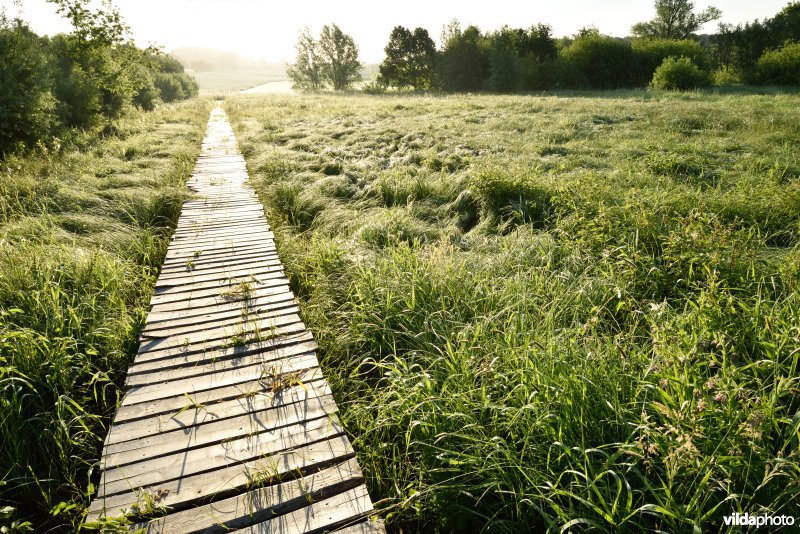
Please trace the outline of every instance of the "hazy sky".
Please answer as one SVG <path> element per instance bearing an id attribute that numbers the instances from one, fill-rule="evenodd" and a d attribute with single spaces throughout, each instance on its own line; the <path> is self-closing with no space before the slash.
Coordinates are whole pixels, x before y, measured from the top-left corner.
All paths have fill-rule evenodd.
<path id="1" fill-rule="evenodd" d="M 526 27 L 539 22 L 550 23 L 556 36 L 571 35 L 584 26 L 595 25 L 601 32 L 616 36 L 626 36 L 632 24 L 653 17 L 653 0 L 514 0 L 452 1 L 408 0 L 381 2 L 303 0 L 272 2 L 265 0 L 116 0 L 116 4 L 127 21 L 138 44 L 159 44 L 169 50 L 184 46 L 202 46 L 235 51 L 252 58 L 264 58 L 271 61 L 292 60 L 298 31 L 308 25 L 316 34 L 323 24 L 334 22 L 353 36 L 360 48 L 362 62 L 381 62 L 389 33 L 395 25 L 426 28 L 437 42 L 443 25 L 454 18 L 460 19 L 462 27 L 474 23 L 484 30 L 492 30 L 506 24 L 516 27 Z M 735 23 L 771 17 L 787 4 L 789 0 L 696 0 L 698 9 L 712 4 L 724 11 L 722 22 Z M 0 0 L 10 17 L 21 13 L 36 32 L 50 34 L 66 31 L 70 28 L 55 12 L 55 6 L 43 0 L 22 0 L 20 9 L 12 0 Z M 709 23 L 703 31 L 714 32 L 718 23 Z"/>

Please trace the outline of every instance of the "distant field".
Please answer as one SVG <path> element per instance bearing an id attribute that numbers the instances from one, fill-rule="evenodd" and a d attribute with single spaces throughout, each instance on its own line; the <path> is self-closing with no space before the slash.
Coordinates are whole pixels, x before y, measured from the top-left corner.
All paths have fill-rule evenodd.
<path id="1" fill-rule="evenodd" d="M 546 96 L 235 96 L 225 101 L 254 182 L 265 203 L 292 286 L 303 301 L 304 318 L 320 342 L 322 362 L 373 494 L 389 524 L 405 531 L 521 531 L 559 529 L 718 531 L 729 513 L 798 513 L 800 489 L 800 330 L 800 98 L 796 95 L 751 95 L 745 87 L 733 94 L 664 94 L 634 91 Z"/>
<path id="2" fill-rule="evenodd" d="M 280 81 L 284 81 L 288 79 L 285 75 L 266 74 L 258 71 L 242 70 L 238 72 L 199 72 L 189 71 L 196 79 L 200 87 L 200 92 L 201 96 L 217 93 L 223 94 L 235 92 L 250 88 L 270 82 Z"/>

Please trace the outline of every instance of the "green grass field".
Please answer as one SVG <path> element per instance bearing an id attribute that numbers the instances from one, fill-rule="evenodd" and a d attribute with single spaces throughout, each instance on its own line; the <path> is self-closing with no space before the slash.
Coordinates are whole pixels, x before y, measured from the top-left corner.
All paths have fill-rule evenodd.
<path id="1" fill-rule="evenodd" d="M 0 412 L 0 525 L 4 531 L 75 532 L 95 491 L 96 466 L 110 421 L 116 409 L 128 365 L 136 351 L 138 334 L 168 242 L 186 193 L 184 183 L 193 168 L 212 102 L 196 100 L 162 107 L 153 113 L 132 112 L 102 136 L 95 132 L 77 133 L 56 150 L 38 149 L 22 156 L 11 156 L 0 163 Z"/>
<path id="2" fill-rule="evenodd" d="M 800 351 L 800 98 L 795 94 L 753 95 L 742 89 L 735 94 L 622 92 L 533 96 L 374 97 L 333 95 L 234 97 L 225 101 L 254 182 L 266 205 L 292 285 L 302 301 L 304 318 L 321 344 L 321 359 L 373 495 L 390 528 L 414 531 L 520 532 L 545 528 L 612 531 L 716 531 L 730 512 L 799 514 L 800 506 L 800 385 L 797 380 Z"/>

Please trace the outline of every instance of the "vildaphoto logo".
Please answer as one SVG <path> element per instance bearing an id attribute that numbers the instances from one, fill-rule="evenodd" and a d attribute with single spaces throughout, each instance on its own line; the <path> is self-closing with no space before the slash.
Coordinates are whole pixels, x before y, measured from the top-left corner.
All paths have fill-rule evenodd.
<path id="1" fill-rule="evenodd" d="M 757 528 L 771 526 L 794 526 L 796 517 L 784 515 L 761 515 L 745 513 L 736 513 L 723 517 L 725 526 L 754 526 Z"/>

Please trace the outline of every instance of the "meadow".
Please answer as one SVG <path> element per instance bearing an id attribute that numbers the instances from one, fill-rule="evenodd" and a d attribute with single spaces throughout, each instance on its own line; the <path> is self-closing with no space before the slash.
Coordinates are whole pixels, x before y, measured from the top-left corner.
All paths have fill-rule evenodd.
<path id="1" fill-rule="evenodd" d="M 103 129 L 73 130 L 68 138 L 8 156 L 0 164 L 0 467 L 0 525 L 3 531 L 76 532 L 95 490 L 97 461 L 112 417 L 120 399 L 126 371 L 137 348 L 138 334 L 169 239 L 186 195 L 185 183 L 196 161 L 212 101 L 195 100 L 162 106 L 152 112 L 131 111 Z"/>
<path id="2" fill-rule="evenodd" d="M 224 104 L 277 238 L 278 247 L 307 322 L 321 345 L 321 361 L 376 503 L 391 530 L 407 532 L 460 531 L 523 532 L 533 530 L 664 531 L 717 530 L 730 512 L 800 514 L 800 321 L 800 98 L 795 94 L 746 90 L 679 93 L 628 91 L 519 96 L 285 95 L 229 97 Z"/>

